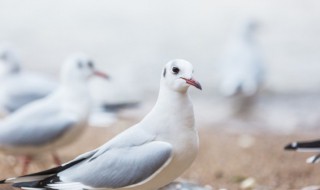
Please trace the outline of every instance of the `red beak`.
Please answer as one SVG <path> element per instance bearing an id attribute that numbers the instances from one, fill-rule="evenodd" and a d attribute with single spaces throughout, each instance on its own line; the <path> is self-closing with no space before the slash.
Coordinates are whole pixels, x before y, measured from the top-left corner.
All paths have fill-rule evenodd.
<path id="1" fill-rule="evenodd" d="M 94 75 L 101 77 L 105 79 L 110 79 L 110 77 L 105 73 L 98 71 L 94 71 L 94 73 L 93 71 Z"/>
<path id="2" fill-rule="evenodd" d="M 182 77 L 180 78 L 183 79 L 187 82 L 186 83 L 191 85 L 201 90 L 202 90 L 201 84 L 199 82 L 192 78 L 191 79 L 187 79 Z"/>

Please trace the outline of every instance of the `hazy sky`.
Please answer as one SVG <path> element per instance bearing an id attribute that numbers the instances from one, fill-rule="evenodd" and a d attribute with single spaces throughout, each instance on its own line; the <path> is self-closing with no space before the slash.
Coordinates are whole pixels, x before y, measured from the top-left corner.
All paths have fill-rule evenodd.
<path id="1" fill-rule="evenodd" d="M 91 55 L 102 66 L 124 84 L 143 81 L 139 86 L 151 91 L 156 91 L 161 70 L 166 61 L 175 58 L 185 58 L 194 64 L 197 78 L 201 81 L 209 94 L 215 91 L 216 79 L 215 66 L 218 62 L 224 44 L 232 32 L 232 28 L 239 18 L 248 16 L 258 19 L 261 27 L 257 35 L 257 39 L 263 53 L 268 70 L 267 85 L 269 89 L 277 91 L 289 91 L 306 90 L 317 91 L 320 87 L 320 11 L 320 1 L 316 0 L 303 1 L 299 0 L 264 0 L 260 1 L 202 0 L 195 1 L 187 0 L 157 0 L 153 1 L 143 0 L 134 1 L 126 0 L 114 0 L 110 1 L 96 0 L 30 0 L 26 1 L 14 0 L 0 0 L 0 41 L 10 42 L 16 47 L 24 64 L 28 68 L 43 70 L 52 73 L 56 73 L 64 58 L 72 53 L 81 51 Z"/>

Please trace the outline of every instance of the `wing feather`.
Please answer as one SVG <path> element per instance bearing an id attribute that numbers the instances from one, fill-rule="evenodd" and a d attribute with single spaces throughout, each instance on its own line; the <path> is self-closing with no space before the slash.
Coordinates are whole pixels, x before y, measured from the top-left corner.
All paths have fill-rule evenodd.
<path id="1" fill-rule="evenodd" d="M 58 174 L 62 182 L 78 182 L 88 186 L 97 188 L 101 187 L 114 188 L 120 188 L 137 184 L 147 179 L 154 174 L 171 160 L 172 152 L 172 147 L 169 143 L 157 141 L 154 141 L 137 146 L 122 148 L 117 148 L 111 149 L 98 156 L 93 160 L 88 160 Z"/>

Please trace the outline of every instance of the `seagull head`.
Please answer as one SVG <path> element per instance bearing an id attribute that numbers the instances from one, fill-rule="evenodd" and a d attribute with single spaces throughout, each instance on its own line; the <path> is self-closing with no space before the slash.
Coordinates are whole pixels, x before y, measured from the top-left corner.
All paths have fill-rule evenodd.
<path id="1" fill-rule="evenodd" d="M 15 51 L 11 48 L 9 47 L 3 46 L 1 47 L 0 48 L 0 75 L 3 75 L 15 73 L 19 72 L 20 68 L 20 62 L 18 56 L 17 56 Z"/>
<path id="2" fill-rule="evenodd" d="M 168 62 L 164 68 L 162 73 L 162 77 L 161 79 L 162 83 L 171 89 L 175 91 L 184 92 L 186 92 L 189 87 L 193 86 L 198 89 L 202 90 L 202 88 L 200 84 L 193 76 L 193 67 L 191 63 L 185 60 L 180 59 L 176 59 Z"/>
<path id="3" fill-rule="evenodd" d="M 90 78 L 94 76 L 97 76 L 105 79 L 109 79 L 109 76 L 103 72 L 100 71 L 95 68 L 95 65 L 91 58 L 85 55 L 79 54 L 72 56 L 68 58 L 62 68 L 61 77 L 63 82 L 68 82 L 66 83 L 75 82 L 84 82 L 88 80 Z"/>

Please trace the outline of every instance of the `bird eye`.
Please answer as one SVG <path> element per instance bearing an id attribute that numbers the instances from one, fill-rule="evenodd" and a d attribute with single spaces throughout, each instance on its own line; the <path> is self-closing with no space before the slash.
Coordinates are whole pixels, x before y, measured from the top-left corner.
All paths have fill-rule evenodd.
<path id="1" fill-rule="evenodd" d="M 178 67 L 174 67 L 173 66 L 172 71 L 174 74 L 178 74 L 180 70 Z"/>
<path id="2" fill-rule="evenodd" d="M 88 64 L 89 68 L 94 68 L 94 65 L 92 61 L 89 61 Z"/>

